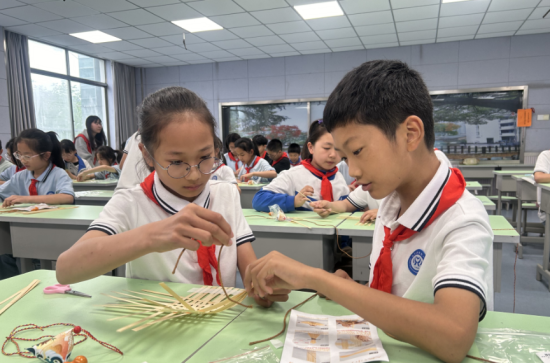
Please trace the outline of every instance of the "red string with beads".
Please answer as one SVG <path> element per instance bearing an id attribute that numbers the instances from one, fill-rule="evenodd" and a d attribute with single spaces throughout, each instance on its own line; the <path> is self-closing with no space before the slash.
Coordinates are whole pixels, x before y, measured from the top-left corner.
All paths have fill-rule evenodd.
<path id="1" fill-rule="evenodd" d="M 74 346 L 86 341 L 88 337 L 95 341 L 104 347 L 123 355 L 123 352 L 114 346 L 105 342 L 99 340 L 93 336 L 90 332 L 79 327 L 73 324 L 65 323 L 58 323 L 45 326 L 39 326 L 35 324 L 27 324 L 16 327 L 6 339 L 2 347 L 2 354 L 9 356 L 18 355 L 27 358 L 36 358 L 32 353 L 25 351 L 22 352 L 17 341 L 34 342 L 40 341 L 44 339 L 51 339 L 58 335 L 46 335 L 36 338 L 26 338 L 16 337 L 16 335 L 26 331 L 37 329 L 43 331 L 48 328 L 55 326 L 62 326 L 73 327 L 74 329 L 73 333 L 75 337 L 79 337 L 84 338 L 77 342 L 75 340 Z M 9 342 L 13 343 L 18 351 L 11 353 L 6 353 L 6 347 Z"/>

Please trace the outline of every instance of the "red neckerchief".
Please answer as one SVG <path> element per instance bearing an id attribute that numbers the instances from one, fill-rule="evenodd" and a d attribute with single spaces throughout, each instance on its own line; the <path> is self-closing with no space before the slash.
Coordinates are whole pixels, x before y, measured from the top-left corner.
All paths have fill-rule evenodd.
<path id="1" fill-rule="evenodd" d="M 25 170 L 26 168 L 25 166 L 19 167 L 16 163 L 16 171 L 15 171 L 16 173 L 20 171 Z"/>
<path id="2" fill-rule="evenodd" d="M 267 153 L 266 149 L 260 157 L 264 159 L 266 158 Z"/>
<path id="3" fill-rule="evenodd" d="M 255 156 L 255 158 L 252 164 L 253 165 L 249 167 L 245 165 L 244 166 L 247 174 L 251 172 L 249 171 L 252 169 L 259 163 L 260 159 L 259 157 Z"/>
<path id="4" fill-rule="evenodd" d="M 216 245 L 212 245 L 208 247 L 202 245 L 201 241 L 197 241 L 201 244 L 197 251 L 198 263 L 202 270 L 204 285 L 213 286 L 213 278 L 211 270 L 211 264 L 219 272 L 218 263 L 215 254 Z M 153 190 L 155 170 L 140 184 L 140 185 L 145 195 L 158 206 L 160 207 L 160 205 L 154 196 Z M 220 276 L 217 273 L 216 280 L 219 286 L 221 286 Z"/>
<path id="5" fill-rule="evenodd" d="M 105 175 L 105 179 L 106 179 L 110 176 L 110 172 L 106 172 Z M 113 166 L 118 165 L 118 164 L 116 161 L 115 163 L 110 166 Z"/>
<path id="6" fill-rule="evenodd" d="M 228 152 L 228 155 L 231 161 L 232 160 L 234 163 L 235 161 L 236 167 L 234 168 L 238 169 L 239 168 L 238 165 L 240 162 L 241 161 L 234 157 L 234 156 L 231 152 Z"/>
<path id="7" fill-rule="evenodd" d="M 278 159 L 275 162 L 274 160 L 271 166 L 274 166 L 284 158 L 288 158 L 288 156 L 286 152 L 283 152 L 282 156 Z"/>
<path id="8" fill-rule="evenodd" d="M 37 196 L 38 194 L 36 185 L 38 181 L 37 179 L 33 178 L 32 180 L 31 178 L 31 183 L 29 186 L 29 195 L 32 196 Z M 52 164 L 52 169 L 51 169 L 52 171 L 54 167 L 55 169 L 55 164 Z M 31 176 L 33 176 L 32 173 Z M 45 170 L 44 172 L 46 172 Z"/>
<path id="9" fill-rule="evenodd" d="M 389 227 L 384 226 L 384 231 L 385 235 L 381 252 L 374 267 L 373 276 L 373 281 L 371 281 L 370 287 L 384 292 L 391 293 L 393 281 L 393 269 L 391 256 L 391 252 L 394 242 L 399 242 L 407 239 L 413 236 L 417 232 L 407 228 L 400 224 L 392 233 Z M 451 168 L 451 174 L 443 190 L 437 207 L 432 216 L 423 228 L 428 227 L 434 220 L 457 202 L 464 192 L 466 184 L 461 172 L 458 168 Z"/>
<path id="10" fill-rule="evenodd" d="M 302 161 L 302 165 L 314 175 L 322 179 L 321 186 L 321 199 L 326 200 L 331 202 L 334 200 L 333 196 L 332 183 L 328 178 L 335 175 L 338 171 L 338 168 L 336 167 L 331 170 L 324 173 L 319 170 L 312 165 L 309 159 Z"/>
<path id="11" fill-rule="evenodd" d="M 92 150 L 90 141 L 89 140 L 83 133 L 79 134 L 75 137 L 74 141 L 76 144 L 76 140 L 80 137 L 85 141 L 87 148 L 88 152 L 91 154 L 92 154 Z M 95 166 L 97 160 L 97 156 L 98 155 L 94 156 L 94 160 L 93 162 Z"/>

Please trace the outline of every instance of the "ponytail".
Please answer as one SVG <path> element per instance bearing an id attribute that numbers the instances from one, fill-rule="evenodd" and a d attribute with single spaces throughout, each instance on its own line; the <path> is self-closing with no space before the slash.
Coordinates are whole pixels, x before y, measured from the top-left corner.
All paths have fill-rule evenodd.
<path id="1" fill-rule="evenodd" d="M 328 132 L 326 129 L 322 119 L 320 119 L 313 122 L 309 128 L 308 137 L 305 142 L 304 146 L 302 149 L 301 156 L 302 160 L 311 160 L 314 156 L 309 152 L 308 143 L 310 143 L 313 145 L 325 134 Z"/>
<path id="2" fill-rule="evenodd" d="M 112 165 L 116 162 L 119 162 L 119 156 L 121 159 L 122 155 L 121 151 L 112 149 L 110 146 L 100 146 L 97 151 L 97 155 L 98 155 L 103 159 L 105 159 L 109 161 L 110 165 Z"/>
<path id="3" fill-rule="evenodd" d="M 34 151 L 38 154 L 49 152 L 51 153 L 49 160 L 53 164 L 61 169 L 65 169 L 65 164 L 62 158 L 62 149 L 56 133 L 52 131 L 46 133 L 41 130 L 34 128 L 22 131 L 15 141 L 15 145 L 21 142 L 24 142 Z"/>

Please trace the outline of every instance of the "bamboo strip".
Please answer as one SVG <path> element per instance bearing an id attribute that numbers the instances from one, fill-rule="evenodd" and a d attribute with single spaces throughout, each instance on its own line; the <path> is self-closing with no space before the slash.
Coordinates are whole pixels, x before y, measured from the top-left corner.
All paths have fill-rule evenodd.
<path id="1" fill-rule="evenodd" d="M 161 282 L 160 285 L 177 300 L 185 307 L 190 311 L 194 311 L 194 309 L 187 303 L 177 294 L 169 287 L 163 282 Z"/>
<path id="2" fill-rule="evenodd" d="M 117 332 L 122 332 L 133 327 L 137 325 L 139 325 L 145 321 L 149 320 L 150 319 L 163 313 L 164 312 L 158 312 L 149 316 L 139 320 L 140 321 L 135 322 L 117 330 Z"/>
<path id="3" fill-rule="evenodd" d="M 8 309 L 23 297 L 37 285 L 41 282 L 40 281 L 36 279 L 35 279 L 25 288 L 19 291 L 13 299 L 6 306 L 0 310 L 0 315 Z"/>

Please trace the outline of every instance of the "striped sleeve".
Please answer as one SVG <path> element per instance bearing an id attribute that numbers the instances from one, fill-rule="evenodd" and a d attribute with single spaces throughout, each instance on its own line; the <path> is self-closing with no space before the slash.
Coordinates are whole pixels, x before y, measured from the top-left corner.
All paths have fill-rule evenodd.
<path id="1" fill-rule="evenodd" d="M 445 288 L 457 288 L 466 290 L 471 292 L 475 294 L 479 297 L 480 301 L 480 306 L 479 321 L 483 320 L 486 314 L 487 310 L 487 301 L 485 293 L 485 289 L 475 280 L 467 276 L 451 276 L 439 279 L 434 285 L 434 296 L 438 290 Z"/>

